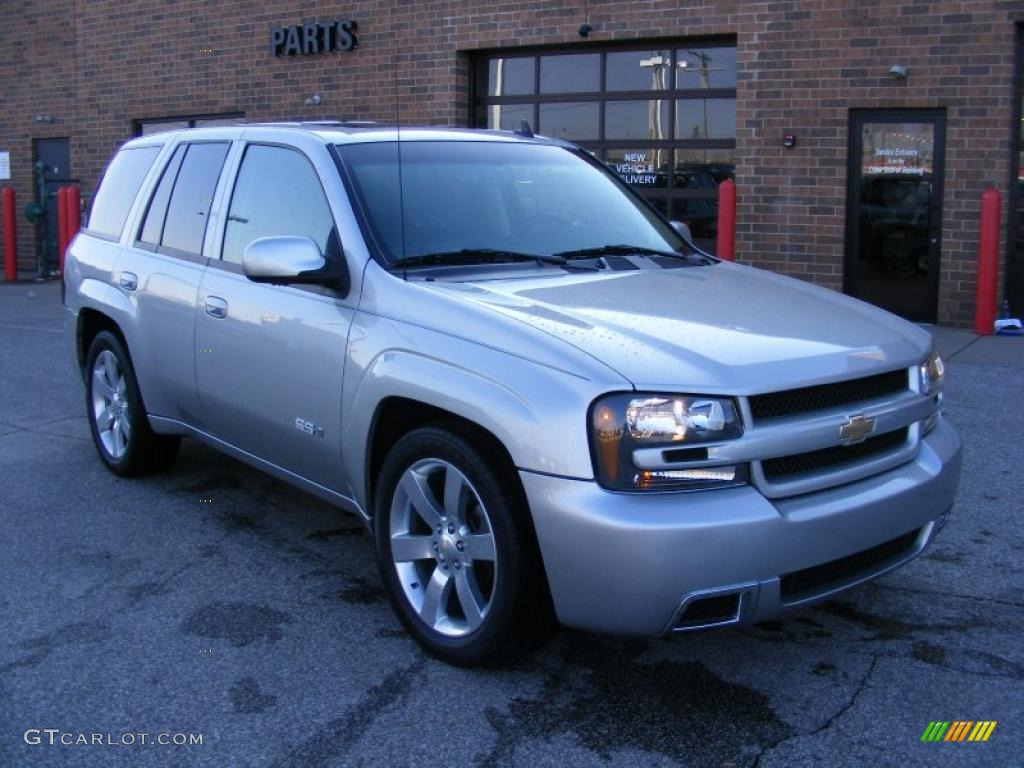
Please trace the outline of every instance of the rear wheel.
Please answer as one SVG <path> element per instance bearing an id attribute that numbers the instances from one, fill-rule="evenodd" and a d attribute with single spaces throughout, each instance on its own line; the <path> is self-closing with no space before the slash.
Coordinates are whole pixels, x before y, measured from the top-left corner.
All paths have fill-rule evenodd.
<path id="1" fill-rule="evenodd" d="M 139 475 L 163 469 L 175 459 L 181 438 L 156 434 L 150 428 L 130 359 L 120 339 L 108 330 L 96 335 L 89 348 L 86 366 L 86 404 L 90 427 L 96 449 L 101 459 L 112 473 L 123 476 Z"/>
<path id="2" fill-rule="evenodd" d="M 375 517 L 376 549 L 381 574 L 395 610 L 404 626 L 428 651 L 452 663 L 466 666 L 499 663 L 527 650 L 546 637 L 552 624 L 549 598 L 526 509 L 502 468 L 491 467 L 465 437 L 443 428 L 424 427 L 402 437 L 385 459 L 377 486 Z"/>

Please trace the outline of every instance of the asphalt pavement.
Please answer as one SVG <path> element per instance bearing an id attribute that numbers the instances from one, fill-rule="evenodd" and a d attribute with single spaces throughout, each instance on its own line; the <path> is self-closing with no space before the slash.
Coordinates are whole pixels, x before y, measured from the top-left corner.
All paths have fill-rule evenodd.
<path id="1" fill-rule="evenodd" d="M 1024 764 L 1024 345 L 1024 338 L 977 338 L 967 332 L 936 329 L 938 343 L 950 356 L 945 410 L 966 439 L 965 473 L 952 520 L 928 553 L 894 573 L 784 622 L 645 642 L 561 632 L 547 648 L 504 671 L 454 669 L 423 654 L 401 629 L 385 600 L 373 561 L 371 543 L 356 518 L 188 440 L 171 472 L 143 480 L 123 480 L 108 474 L 94 454 L 84 415 L 83 391 L 64 342 L 58 285 L 52 284 L 0 285 L 0 766 L 559 766 L 1008 766 Z M 998 721 L 987 743 L 921 742 L 922 732 L 934 720 Z"/>

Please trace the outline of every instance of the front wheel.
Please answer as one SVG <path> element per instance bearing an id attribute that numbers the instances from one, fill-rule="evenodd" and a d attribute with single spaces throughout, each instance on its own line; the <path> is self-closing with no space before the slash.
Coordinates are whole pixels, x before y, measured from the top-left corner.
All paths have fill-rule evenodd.
<path id="1" fill-rule="evenodd" d="M 404 436 L 389 453 L 380 472 L 375 509 L 376 551 L 382 578 L 392 603 L 405 628 L 427 650 L 450 663 L 465 666 L 499 663 L 528 649 L 545 638 L 551 623 L 550 601 L 527 512 L 507 473 L 489 465 L 471 443 L 455 432 L 436 427 L 424 427 Z"/>

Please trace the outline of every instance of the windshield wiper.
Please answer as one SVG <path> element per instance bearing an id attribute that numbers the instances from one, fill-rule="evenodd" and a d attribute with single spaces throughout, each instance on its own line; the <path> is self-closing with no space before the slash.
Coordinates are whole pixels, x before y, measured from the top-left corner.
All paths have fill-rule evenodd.
<path id="1" fill-rule="evenodd" d="M 531 261 L 560 265 L 565 265 L 566 259 L 558 255 L 526 253 L 496 249 L 477 248 L 464 249 L 407 256 L 398 258 L 390 263 L 391 267 L 466 265 L 480 263 L 520 262 Z"/>
<path id="2" fill-rule="evenodd" d="M 714 263 L 703 255 L 682 253 L 675 251 L 661 250 L 642 246 L 623 244 L 608 244 L 602 246 L 578 249 L 565 251 L 553 254 L 566 260 L 594 258 L 616 255 L 631 255 L 635 254 L 660 256 L 682 260 L 703 265 Z"/>

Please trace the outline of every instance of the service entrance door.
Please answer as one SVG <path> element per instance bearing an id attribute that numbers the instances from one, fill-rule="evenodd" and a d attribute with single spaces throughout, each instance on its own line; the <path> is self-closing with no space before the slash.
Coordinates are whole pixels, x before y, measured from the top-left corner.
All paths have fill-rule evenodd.
<path id="1" fill-rule="evenodd" d="M 847 293 L 915 321 L 936 322 L 941 246 L 943 161 L 944 155 L 945 116 L 942 110 L 856 110 L 851 113 L 845 288 Z"/>

